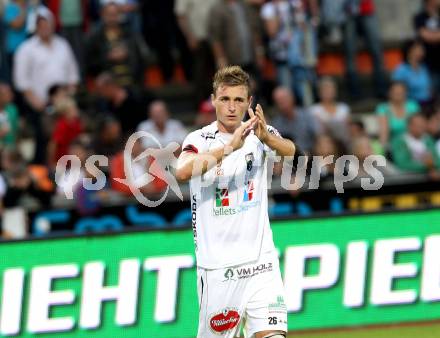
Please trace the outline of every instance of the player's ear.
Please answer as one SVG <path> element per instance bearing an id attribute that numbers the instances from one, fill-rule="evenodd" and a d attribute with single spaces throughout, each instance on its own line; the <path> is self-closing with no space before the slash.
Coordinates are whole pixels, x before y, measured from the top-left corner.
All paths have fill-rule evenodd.
<path id="1" fill-rule="evenodd" d="M 215 98 L 215 94 L 213 92 L 211 95 L 211 103 L 214 105 Z"/>

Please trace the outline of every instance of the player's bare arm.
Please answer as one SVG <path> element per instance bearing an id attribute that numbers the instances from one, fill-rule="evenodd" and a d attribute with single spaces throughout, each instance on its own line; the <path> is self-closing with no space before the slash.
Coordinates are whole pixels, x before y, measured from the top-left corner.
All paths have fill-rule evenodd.
<path id="1" fill-rule="evenodd" d="M 230 142 L 224 146 L 211 150 L 207 152 L 198 154 L 189 152 L 182 152 L 179 157 L 176 172 L 176 179 L 180 182 L 185 182 L 189 180 L 193 177 L 196 177 L 202 175 L 216 165 L 226 156 L 243 146 L 245 138 L 246 138 L 257 123 L 257 117 L 255 116 L 244 123 L 234 131 L 233 136 Z"/>
<path id="2" fill-rule="evenodd" d="M 273 134 L 268 131 L 267 125 L 261 105 L 257 104 L 255 111 L 255 113 L 250 107 L 248 111 L 251 118 L 256 117 L 258 118 L 257 125 L 255 129 L 255 135 L 264 143 L 272 149 L 276 151 L 277 155 L 284 156 L 295 156 L 296 148 L 293 142 L 289 140 Z"/>

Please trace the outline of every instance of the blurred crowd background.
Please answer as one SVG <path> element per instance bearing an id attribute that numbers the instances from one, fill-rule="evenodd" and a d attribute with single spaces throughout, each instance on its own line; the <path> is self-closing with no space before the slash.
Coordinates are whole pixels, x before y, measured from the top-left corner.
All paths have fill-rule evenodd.
<path id="1" fill-rule="evenodd" d="M 66 208 L 73 211 L 79 217 L 98 215 L 103 208 L 134 203 L 130 188 L 112 178 L 125 178 L 123 149 L 127 139 L 134 131 L 143 130 L 153 134 L 163 146 L 173 141 L 181 143 L 188 133 L 215 120 L 215 113 L 210 102 L 212 76 L 217 68 L 230 64 L 238 64 L 251 74 L 254 100 L 262 105 L 270 123 L 310 155 L 339 157 L 345 154 L 355 154 L 359 159 L 360 176 L 370 177 L 363 170 L 362 161 L 371 154 L 384 155 L 388 161 L 387 166 L 380 169 L 388 182 L 403 189 L 413 182 L 435 187 L 440 179 L 440 2 L 436 0 L 163 0 L 2 0 L 1 4 L 0 39 L 0 197 L 2 201 L 3 237 L 8 238 L 48 232 L 52 222 L 32 219 L 36 213 Z M 55 184 L 55 171 L 58 160 L 68 154 L 78 155 L 83 165 L 72 201 L 65 198 L 62 184 Z M 110 163 L 100 168 L 108 178 L 105 188 L 99 191 L 88 191 L 82 185 L 82 178 L 95 178 L 97 173 L 85 168 L 86 159 L 93 154 L 107 155 Z M 289 192 L 275 210 L 281 214 L 293 212 L 288 200 L 300 201 L 306 189 Z M 166 183 L 157 178 L 140 189 L 153 199 L 167 188 Z M 155 162 L 148 157 L 133 164 L 135 178 L 143 175 Z M 332 179 L 335 169 L 334 163 L 325 165 L 321 173 L 323 181 Z M 136 142 L 132 152 L 132 159 L 154 144 Z M 146 216 L 137 223 L 158 223 L 156 218 Z M 297 210 L 309 214 L 307 205 L 299 203 Z M 310 197 L 318 201 L 321 195 L 314 189 Z M 189 221 L 182 215 L 181 222 Z"/>

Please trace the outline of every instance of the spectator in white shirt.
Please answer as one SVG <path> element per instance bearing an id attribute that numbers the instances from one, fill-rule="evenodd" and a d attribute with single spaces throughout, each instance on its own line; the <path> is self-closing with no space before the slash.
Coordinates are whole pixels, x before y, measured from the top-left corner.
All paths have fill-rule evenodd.
<path id="1" fill-rule="evenodd" d="M 46 135 L 44 135 L 41 119 L 48 100 L 48 92 L 49 88 L 56 84 L 66 85 L 70 93 L 73 94 L 79 81 L 79 73 L 76 61 L 70 46 L 66 40 L 54 34 L 54 18 L 52 13 L 44 6 L 40 6 L 37 10 L 36 29 L 36 33 L 30 38 L 21 44 L 15 55 L 13 73 L 13 81 L 16 88 L 22 95 L 29 124 L 34 128 L 36 147 L 34 162 L 43 164 L 46 158 L 45 151 Z"/>
<path id="2" fill-rule="evenodd" d="M 137 130 L 147 132 L 154 136 L 161 146 L 165 147 L 172 142 L 177 142 L 180 146 L 188 133 L 181 122 L 177 120 L 169 118 L 169 112 L 164 101 L 156 100 L 151 103 L 149 107 L 149 119 L 140 123 Z M 159 147 L 151 139 L 144 137 L 143 142 L 145 147 Z"/>
<path id="3" fill-rule="evenodd" d="M 36 111 L 43 111 L 45 107 L 48 96 L 48 89 L 55 84 L 67 84 L 73 91 L 79 80 L 79 74 L 77 65 L 72 51 L 68 43 L 65 39 L 54 34 L 54 18 L 52 13 L 45 7 L 38 8 L 36 34 L 22 44 L 17 51 L 15 58 L 13 74 L 14 84 L 17 89 L 22 92 L 27 103 Z"/>
<path id="4" fill-rule="evenodd" d="M 320 102 L 311 107 L 311 112 L 320 124 L 321 129 L 328 133 L 338 140 L 344 142 L 348 142 L 349 138 L 349 133 L 348 129 L 350 117 L 350 109 L 348 105 L 337 101 L 337 86 L 334 80 L 328 76 L 319 81 L 319 94 Z"/>

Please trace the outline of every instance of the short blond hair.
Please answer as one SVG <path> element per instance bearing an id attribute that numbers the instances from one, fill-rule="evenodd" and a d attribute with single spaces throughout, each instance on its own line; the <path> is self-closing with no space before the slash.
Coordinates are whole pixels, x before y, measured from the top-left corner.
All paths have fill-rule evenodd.
<path id="1" fill-rule="evenodd" d="M 246 87 L 248 91 L 248 96 L 250 96 L 250 79 L 249 74 L 244 71 L 240 66 L 226 66 L 226 67 L 219 69 L 214 76 L 213 85 L 213 93 L 215 96 L 219 87 L 223 85 L 230 86 L 241 86 L 241 85 Z"/>

